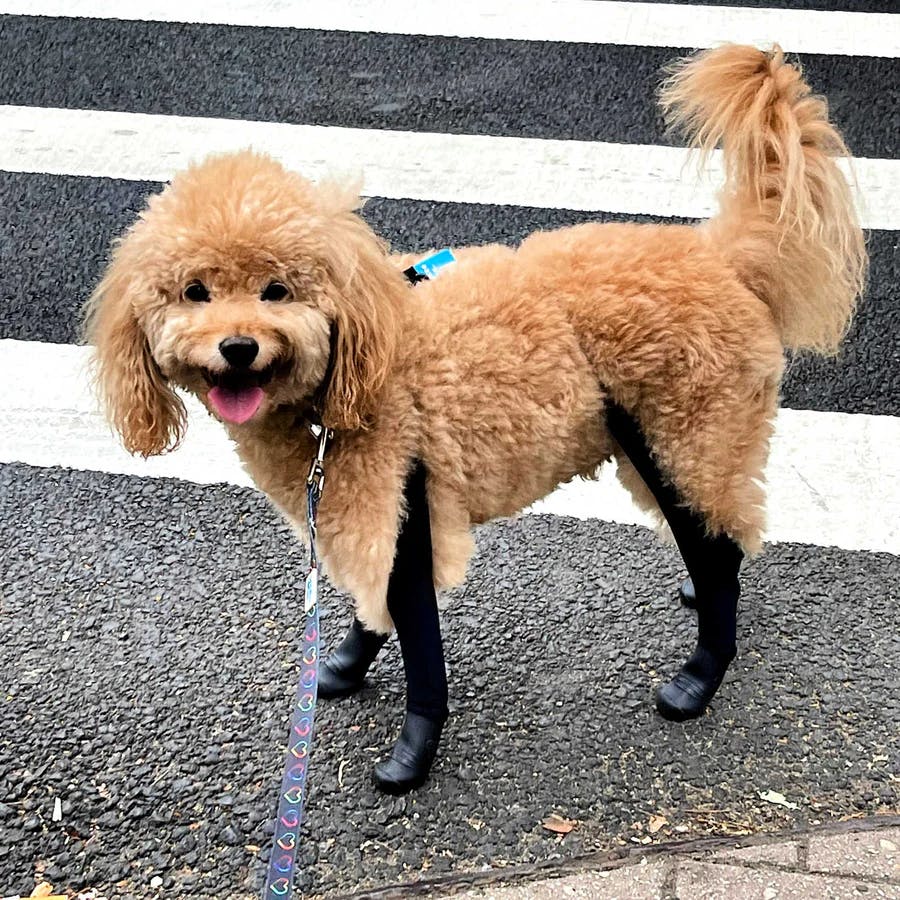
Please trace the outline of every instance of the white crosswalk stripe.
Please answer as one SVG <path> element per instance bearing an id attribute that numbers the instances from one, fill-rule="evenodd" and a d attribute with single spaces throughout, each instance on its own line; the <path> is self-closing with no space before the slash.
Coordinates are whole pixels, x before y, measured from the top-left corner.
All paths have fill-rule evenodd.
<path id="1" fill-rule="evenodd" d="M 900 57 L 900 35 L 889 14 L 829 11 L 680 5 L 676 4 L 617 2 L 609 0 L 533 0 L 525 6 L 518 0 L 459 0 L 450 8 L 438 3 L 422 3 L 415 0 L 258 0 L 131 0 L 126 5 L 118 0 L 1 0 L 0 13 L 141 20 L 228 25 L 523 40 L 673 47 L 706 48 L 730 41 L 768 47 L 777 41 L 784 49 L 795 52 Z"/>
<path id="2" fill-rule="evenodd" d="M 88 382 L 88 348 L 20 341 L 0 341 L 0 382 L 9 386 L 0 399 L 0 417 L 5 424 L 0 434 L 0 462 L 23 462 L 38 466 L 54 466 L 148 477 L 172 477 L 203 484 L 224 483 L 252 486 L 224 432 L 193 398 L 186 398 L 191 420 L 183 446 L 169 454 L 146 460 L 129 456 L 111 437 Z M 770 499 L 769 540 L 831 545 L 850 550 L 871 550 L 900 554 L 900 519 L 880 516 L 883 508 L 900 508 L 900 473 L 894 463 L 894 448 L 900 444 L 900 417 L 780 410 L 767 475 Z M 531 511 L 629 524 L 650 524 L 616 480 L 612 468 L 606 468 L 597 482 L 578 479 L 536 505 Z M 808 455 L 811 445 L 820 449 L 814 457 Z"/>
<path id="3" fill-rule="evenodd" d="M 166 182 L 177 170 L 209 153 L 252 148 L 268 152 L 314 180 L 342 174 L 363 179 L 362 192 L 372 196 L 705 218 L 715 211 L 715 193 L 722 176 L 718 155 L 713 156 L 707 177 L 698 185 L 688 151 L 669 147 L 492 136 L 392 131 L 100 111 L 0 106 L 0 128 L 6 137 L 0 148 L 0 170 Z M 900 159 L 856 159 L 844 168 L 856 186 L 861 219 L 865 228 L 900 229 Z"/>

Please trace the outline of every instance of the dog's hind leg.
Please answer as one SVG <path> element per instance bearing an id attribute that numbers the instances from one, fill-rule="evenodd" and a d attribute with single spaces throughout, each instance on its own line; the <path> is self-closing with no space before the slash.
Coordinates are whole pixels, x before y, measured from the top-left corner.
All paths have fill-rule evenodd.
<path id="1" fill-rule="evenodd" d="M 736 615 L 740 591 L 739 570 L 743 554 L 737 543 L 726 533 L 709 534 L 705 517 L 685 506 L 675 488 L 661 474 L 638 424 L 624 409 L 613 403 L 608 406 L 606 413 L 608 429 L 655 498 L 673 534 L 695 588 L 698 619 L 698 641 L 696 649 L 673 680 L 662 686 L 657 693 L 657 708 L 666 719 L 681 721 L 701 715 L 716 692 L 736 652 Z"/>
<path id="2" fill-rule="evenodd" d="M 431 533 L 426 488 L 426 471 L 419 462 L 410 476 L 406 487 L 407 517 L 399 533 L 394 564 L 389 581 L 387 603 L 400 643 L 407 683 L 407 699 L 406 714 L 400 735 L 388 759 L 377 764 L 374 773 L 376 784 L 388 793 L 399 794 L 418 788 L 426 779 L 437 751 L 442 729 L 447 717 L 448 688 L 433 573 Z"/>

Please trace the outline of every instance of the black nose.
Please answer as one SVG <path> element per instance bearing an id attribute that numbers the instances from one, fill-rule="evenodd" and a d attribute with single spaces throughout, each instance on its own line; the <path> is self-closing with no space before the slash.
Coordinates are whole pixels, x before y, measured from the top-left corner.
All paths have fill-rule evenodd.
<path id="1" fill-rule="evenodd" d="M 259 352 L 259 345 L 255 339 L 247 336 L 236 336 L 223 339 L 218 346 L 223 357 L 233 366 L 237 368 L 247 368 L 252 364 Z"/>

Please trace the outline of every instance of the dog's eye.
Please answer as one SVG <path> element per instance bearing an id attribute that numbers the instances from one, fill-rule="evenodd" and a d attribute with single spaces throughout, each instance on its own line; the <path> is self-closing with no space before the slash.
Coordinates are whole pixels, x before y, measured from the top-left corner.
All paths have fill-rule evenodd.
<path id="1" fill-rule="evenodd" d="M 288 298 L 290 293 L 286 285 L 278 281 L 274 281 L 269 283 L 261 293 L 261 299 L 264 301 L 280 301 Z"/>
<path id="2" fill-rule="evenodd" d="M 183 295 L 184 299 L 194 302 L 209 302 L 210 298 L 208 290 L 198 279 L 187 284 L 183 290 Z"/>

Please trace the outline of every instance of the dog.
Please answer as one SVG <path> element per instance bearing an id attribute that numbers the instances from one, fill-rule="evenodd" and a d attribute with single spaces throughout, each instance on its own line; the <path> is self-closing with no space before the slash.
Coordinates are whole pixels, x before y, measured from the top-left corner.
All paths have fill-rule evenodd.
<path id="1" fill-rule="evenodd" d="M 108 269 L 86 306 L 86 334 L 96 349 L 97 379 L 110 420 L 129 451 L 147 456 L 176 447 L 187 422 L 176 387 L 195 395 L 225 426 L 248 472 L 305 542 L 305 477 L 317 445 L 306 424 L 318 419 L 334 432 L 318 528 L 320 554 L 332 583 L 350 592 L 357 616 L 345 640 L 321 666 L 322 695 L 337 696 L 357 689 L 386 635 L 396 626 L 406 667 L 408 703 L 400 738 L 374 774 L 382 789 L 399 793 L 422 784 L 432 766 L 446 714 L 446 684 L 434 591 L 464 580 L 473 525 L 516 513 L 575 476 L 591 477 L 610 458 L 638 504 L 669 526 L 684 557 L 698 613 L 698 646 L 679 672 L 657 693 L 657 707 L 667 719 L 690 719 L 705 711 L 733 658 L 741 559 L 760 550 L 764 519 L 763 475 L 787 349 L 834 353 L 845 333 L 866 278 L 866 251 L 847 182 L 834 160 L 848 152 L 819 99 L 781 52 L 729 44 L 674 63 L 660 93 L 667 117 L 705 155 L 721 144 L 726 175 L 716 215 L 699 225 L 585 224 L 530 236 L 517 248 L 496 245 L 460 249 L 444 275 L 411 287 L 401 273 L 414 257 L 394 256 L 359 216 L 356 191 L 336 183 L 314 184 L 263 155 L 249 151 L 213 157 L 178 174 L 147 206 L 116 246 Z"/>

